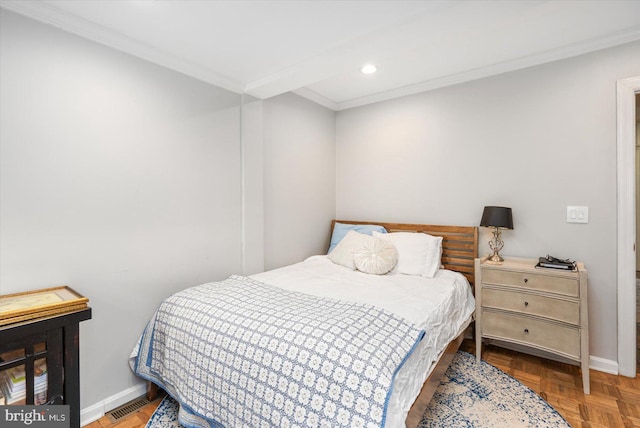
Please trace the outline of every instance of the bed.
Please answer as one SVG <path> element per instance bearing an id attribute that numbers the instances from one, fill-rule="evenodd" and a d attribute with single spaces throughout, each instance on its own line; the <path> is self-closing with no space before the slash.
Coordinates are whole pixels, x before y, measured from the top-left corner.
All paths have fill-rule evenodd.
<path id="1" fill-rule="evenodd" d="M 253 360 L 241 361 L 235 356 L 240 375 L 227 365 L 207 365 L 199 361 L 211 351 L 198 341 L 203 353 L 192 356 L 165 357 L 175 349 L 181 349 L 181 337 L 192 333 L 174 328 L 170 334 L 160 328 L 158 319 L 152 320 L 132 354 L 133 367 L 138 375 L 161 386 L 181 402 L 181 417 L 192 426 L 219 426 L 211 420 L 225 420 L 229 426 L 284 426 L 293 420 L 292 426 L 335 426 L 339 425 L 356 426 L 416 427 L 460 343 L 473 315 L 474 260 L 477 256 L 478 231 L 476 227 L 409 224 L 334 220 L 330 229 L 356 227 L 379 227 L 391 235 L 384 236 L 375 231 L 376 237 L 386 239 L 403 237 L 422 238 L 426 235 L 407 235 L 421 233 L 441 239 L 440 263 L 432 277 L 405 274 L 394 270 L 384 275 L 373 275 L 338 264 L 328 256 L 314 256 L 300 263 L 244 278 L 232 276 L 225 285 L 215 282 L 215 290 L 226 290 L 217 300 L 239 300 L 244 304 L 244 296 L 250 295 L 260 303 L 284 301 L 293 306 L 308 305 L 305 314 L 319 312 L 329 317 L 344 316 L 343 333 L 333 330 L 335 344 L 348 337 L 341 346 L 351 346 L 350 355 L 336 355 L 331 368 L 326 375 L 332 383 L 344 358 L 351 362 L 356 354 L 366 362 L 359 370 L 340 374 L 345 383 L 336 393 L 337 411 L 332 403 L 334 420 L 325 419 L 326 407 L 315 408 L 313 400 L 322 395 L 328 404 L 331 391 L 315 394 L 312 386 L 305 390 L 304 381 L 321 378 L 325 365 L 312 372 L 299 371 L 300 383 L 293 385 L 296 373 L 287 372 L 295 392 L 306 401 L 291 404 L 292 419 L 282 419 L 285 410 L 275 397 L 281 398 L 277 387 L 286 392 L 274 374 L 252 365 Z M 257 397 L 249 398 L 247 393 L 255 391 L 250 377 L 247 392 L 225 382 L 220 393 L 202 386 L 198 379 L 213 378 L 212 374 L 200 370 L 203 365 L 211 372 L 228 372 L 243 378 L 241 367 L 253 371 L 258 380 L 259 369 L 270 394 L 265 395 L 265 388 L 259 386 Z M 379 377 L 386 383 L 363 392 L 369 384 L 367 377 L 371 360 L 384 360 Z M 205 414 L 212 401 L 230 402 L 224 410 Z M 176 387 L 185 370 L 196 372 L 195 379 Z M 330 331 L 309 331 L 309 340 L 325 338 Z M 255 414 L 237 406 L 238 396 L 254 407 Z M 277 324 L 260 326 L 265 332 L 269 327 L 273 336 L 284 321 L 281 317 Z M 285 354 L 275 344 L 268 362 L 277 359 Z M 185 358 L 182 375 L 174 366 L 172 358 Z M 312 353 L 303 355 L 305 364 L 317 357 Z M 357 330 L 364 319 L 371 320 L 370 326 Z M 200 317 L 200 313 L 189 308 L 189 318 Z M 268 308 L 281 315 L 288 307 Z M 164 358 L 155 368 L 145 363 Z M 236 318 L 244 314 L 225 314 L 223 318 Z M 227 408 L 235 409 L 242 415 L 236 418 Z M 363 334 L 372 342 L 359 344 Z M 406 249 L 401 241 L 395 241 L 396 248 Z M 293 348 L 306 349 L 300 340 Z M 220 319 L 207 321 L 212 325 L 220 325 Z M 339 414 L 345 408 L 354 415 Z M 186 362 L 190 359 L 199 362 L 196 366 Z M 193 301 L 204 301 L 196 293 Z M 278 362 L 278 374 L 285 371 Z M 334 307 L 332 302 L 338 302 L 345 306 Z M 235 331 L 239 326 L 224 327 Z M 273 378 L 272 391 L 267 385 Z M 407 259 L 401 257 L 405 269 Z M 194 389 L 202 392 L 190 394 Z"/>

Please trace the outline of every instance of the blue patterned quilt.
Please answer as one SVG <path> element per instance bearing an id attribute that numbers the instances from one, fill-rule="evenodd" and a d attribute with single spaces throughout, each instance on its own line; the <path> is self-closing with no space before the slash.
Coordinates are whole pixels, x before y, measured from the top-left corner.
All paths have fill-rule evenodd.
<path id="1" fill-rule="evenodd" d="M 181 422 L 188 426 L 205 427 L 383 427 L 394 377 L 424 335 L 423 331 L 390 313 L 372 306 L 329 299 L 288 291 L 240 276 L 231 276 L 226 280 L 190 288 L 175 294 L 163 302 L 147 326 L 138 345 L 134 368 L 136 374 L 159 385 L 181 403 Z"/>

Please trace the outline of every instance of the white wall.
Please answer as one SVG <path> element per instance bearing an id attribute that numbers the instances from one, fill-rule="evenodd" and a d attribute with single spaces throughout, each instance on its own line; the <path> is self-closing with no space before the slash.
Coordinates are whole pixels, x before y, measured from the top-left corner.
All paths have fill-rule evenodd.
<path id="1" fill-rule="evenodd" d="M 309 256 L 326 252 L 329 243 L 330 223 L 335 214 L 335 112 L 292 93 L 288 93 L 264 101 L 264 188 L 265 268 L 270 269 L 301 261 Z"/>
<path id="2" fill-rule="evenodd" d="M 263 164 L 264 160 L 263 139 L 263 101 L 244 94 L 242 100 L 241 126 L 242 132 L 243 200 L 243 275 L 249 275 L 264 271 L 264 188 L 263 184 L 264 170 Z"/>
<path id="3" fill-rule="evenodd" d="M 81 324 L 81 404 L 84 409 L 139 382 L 131 373 L 126 358 L 159 302 L 177 290 L 241 272 L 241 178 L 239 96 L 6 11 L 0 9 L 0 294 L 67 284 L 89 298 L 94 318 Z"/>
<path id="4" fill-rule="evenodd" d="M 583 260 L 589 272 L 591 355 L 611 360 L 616 360 L 616 83 L 618 79 L 640 75 L 640 43 L 636 42 L 603 51 L 455 86 L 340 112 L 337 117 L 337 217 L 350 219 L 478 225 L 484 205 L 505 205 L 513 208 L 515 229 L 504 233 L 504 255 L 531 257 L 549 254 Z M 569 224 L 565 222 L 567 205 L 589 205 L 590 224 Z M 489 231 L 481 230 L 481 253 L 488 252 Z"/>

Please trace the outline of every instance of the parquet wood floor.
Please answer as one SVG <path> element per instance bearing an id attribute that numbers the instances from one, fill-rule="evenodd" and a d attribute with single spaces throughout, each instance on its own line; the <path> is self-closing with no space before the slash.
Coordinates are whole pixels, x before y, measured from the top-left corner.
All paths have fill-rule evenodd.
<path id="1" fill-rule="evenodd" d="M 517 379 L 538 394 L 560 413 L 573 428 L 595 428 L 640 427 L 640 370 L 635 378 L 613 375 L 591 370 L 591 395 L 584 395 L 580 367 L 574 365 L 561 363 L 493 346 L 485 346 L 483 350 L 483 359 Z M 466 340 L 460 348 L 474 354 L 475 344 Z"/>
<path id="2" fill-rule="evenodd" d="M 483 359 L 517 379 L 537 393 L 556 409 L 573 428 L 595 428 L 640 427 L 640 371 L 635 379 L 607 374 L 591 370 L 591 395 L 584 395 L 579 367 L 568 364 L 564 364 L 493 346 L 486 346 L 483 350 Z M 86 426 L 90 428 L 143 428 L 160 401 L 156 401 L 113 424 L 105 417 Z M 473 341 L 465 340 L 460 349 L 475 354 L 475 345 Z"/>
<path id="3" fill-rule="evenodd" d="M 111 422 L 107 416 L 104 416 L 98 420 L 87 425 L 84 428 L 144 428 L 147 423 L 164 396 L 164 394 L 160 396 L 160 397 L 144 407 L 120 419 L 116 422 Z"/>

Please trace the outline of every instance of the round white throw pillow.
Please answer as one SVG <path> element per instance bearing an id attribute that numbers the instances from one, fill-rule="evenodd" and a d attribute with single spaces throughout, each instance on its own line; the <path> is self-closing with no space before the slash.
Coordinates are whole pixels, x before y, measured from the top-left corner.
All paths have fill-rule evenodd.
<path id="1" fill-rule="evenodd" d="M 391 242 L 378 238 L 364 241 L 360 247 L 353 251 L 354 262 L 356 269 L 365 273 L 381 275 L 385 274 L 392 270 L 398 261 L 398 254 L 396 248 Z"/>

